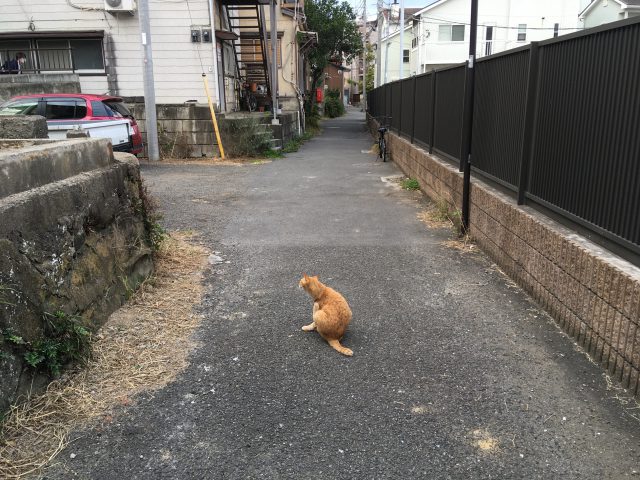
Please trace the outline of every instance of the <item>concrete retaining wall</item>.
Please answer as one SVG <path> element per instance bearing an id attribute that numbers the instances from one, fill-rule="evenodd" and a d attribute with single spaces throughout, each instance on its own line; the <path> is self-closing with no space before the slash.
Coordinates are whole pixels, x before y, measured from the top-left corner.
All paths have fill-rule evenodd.
<path id="1" fill-rule="evenodd" d="M 19 95 L 49 93 L 80 93 L 81 89 L 78 74 L 63 73 L 65 74 L 8 74 L 0 75 L 0 101 L 6 100 L 13 96 Z"/>
<path id="2" fill-rule="evenodd" d="M 140 283 L 151 273 L 153 266 L 147 229 L 137 160 L 129 154 L 114 154 L 107 139 L 86 139 L 61 141 L 35 140 L 20 142 L 0 140 L 0 330 L 14 332 L 28 342 L 39 341 L 45 333 L 45 316 L 59 311 L 81 318 L 84 325 L 93 330 L 97 329 Z M 43 386 L 47 379 L 45 375 L 36 373 L 24 363 L 24 347 L 16 346 L 0 335 L 0 411 L 31 388 L 34 379 L 36 387 Z"/>
<path id="3" fill-rule="evenodd" d="M 30 116 L 4 116 L 0 117 L 0 139 L 21 139 L 48 138 L 48 129 L 45 117 L 36 115 Z"/>
<path id="4" fill-rule="evenodd" d="M 551 314 L 561 328 L 576 341 L 617 380 L 634 395 L 640 395 L 640 269 L 616 256 L 527 206 L 518 206 L 515 200 L 473 177 L 470 194 L 470 235 L 497 264 L 547 311 Z M 397 135 L 388 133 L 388 142 L 392 159 L 406 175 L 417 179 L 424 193 L 434 199 L 444 199 L 455 209 L 460 209 L 462 193 L 462 175 L 457 169 Z M 371 131 L 377 135 L 375 122 L 369 118 Z"/>

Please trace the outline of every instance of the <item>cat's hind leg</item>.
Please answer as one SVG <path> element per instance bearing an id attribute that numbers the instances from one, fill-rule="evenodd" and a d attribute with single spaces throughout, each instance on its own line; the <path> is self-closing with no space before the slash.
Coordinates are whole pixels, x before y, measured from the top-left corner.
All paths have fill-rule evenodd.
<path id="1" fill-rule="evenodd" d="M 303 326 L 302 329 L 304 331 L 313 331 L 316 329 L 316 325 L 315 321 L 311 323 L 311 324 Z"/>
<path id="2" fill-rule="evenodd" d="M 331 340 L 327 339 L 328 342 L 330 346 L 340 353 L 347 356 L 353 356 L 353 352 L 352 350 L 341 345 L 339 340 L 335 339 Z"/>

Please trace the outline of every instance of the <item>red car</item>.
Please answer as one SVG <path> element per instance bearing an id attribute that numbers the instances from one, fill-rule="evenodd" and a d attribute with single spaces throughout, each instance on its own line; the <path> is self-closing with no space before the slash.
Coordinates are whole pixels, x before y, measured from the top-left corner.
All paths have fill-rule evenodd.
<path id="1" fill-rule="evenodd" d="M 130 141 L 124 150 L 137 155 L 143 151 L 142 137 L 139 128 L 135 119 L 120 97 L 86 94 L 34 94 L 13 97 L 0 106 L 0 115 L 40 115 L 45 117 L 48 124 L 79 124 L 89 122 L 115 120 L 124 118 L 128 119 L 131 128 Z"/>

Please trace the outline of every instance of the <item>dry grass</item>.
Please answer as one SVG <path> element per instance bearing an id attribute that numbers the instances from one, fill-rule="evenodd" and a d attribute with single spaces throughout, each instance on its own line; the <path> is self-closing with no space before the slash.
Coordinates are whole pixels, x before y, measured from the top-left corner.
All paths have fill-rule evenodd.
<path id="1" fill-rule="evenodd" d="M 472 443 L 474 446 L 484 453 L 496 453 L 500 452 L 500 448 L 499 439 L 492 437 L 490 433 L 486 430 L 482 429 L 477 429 L 470 433 L 473 439 Z"/>
<path id="2" fill-rule="evenodd" d="M 163 158 L 160 162 L 160 164 L 180 165 L 233 165 L 237 166 L 246 165 L 252 165 L 271 163 L 273 160 L 262 157 L 226 157 L 224 160 L 220 158 L 212 158 L 203 157 L 199 158 Z M 152 163 L 145 160 L 141 160 L 140 163 Z"/>
<path id="3" fill-rule="evenodd" d="M 94 339 L 91 359 L 86 367 L 68 374 L 50 384 L 45 393 L 31 398 L 21 405 L 12 407 L 4 422 L 0 442 L 0 479 L 19 479 L 39 472 L 65 448 L 70 430 L 102 417 L 103 423 L 111 423 L 114 408 L 131 403 L 130 397 L 143 390 L 155 389 L 167 384 L 187 365 L 187 356 L 193 345 L 188 339 L 201 320 L 201 316 L 194 312 L 192 307 L 200 303 L 203 293 L 202 277 L 208 252 L 203 247 L 188 243 L 189 234 L 174 234 L 163 241 L 158 254 L 155 275 L 143 285 L 129 303 L 113 314 Z"/>

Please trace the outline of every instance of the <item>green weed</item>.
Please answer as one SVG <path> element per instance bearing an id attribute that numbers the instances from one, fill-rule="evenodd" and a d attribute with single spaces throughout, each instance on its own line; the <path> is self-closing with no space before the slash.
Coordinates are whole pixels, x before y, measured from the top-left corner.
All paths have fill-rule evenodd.
<path id="1" fill-rule="evenodd" d="M 401 183 L 402 188 L 408 190 L 418 190 L 420 187 L 419 182 L 414 178 L 407 178 L 409 179 L 404 179 Z"/>
<path id="2" fill-rule="evenodd" d="M 90 355 L 90 348 L 91 332 L 82 325 L 80 317 L 69 315 L 57 310 L 54 314 L 45 313 L 45 331 L 43 337 L 32 342 L 28 342 L 8 328 L 2 331 L 3 338 L 14 346 L 22 355 L 26 363 L 35 370 L 45 371 L 55 377 L 59 376 L 64 365 L 71 363 L 84 362 Z"/>

